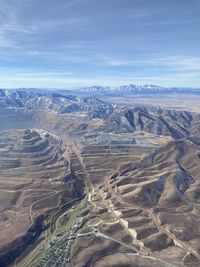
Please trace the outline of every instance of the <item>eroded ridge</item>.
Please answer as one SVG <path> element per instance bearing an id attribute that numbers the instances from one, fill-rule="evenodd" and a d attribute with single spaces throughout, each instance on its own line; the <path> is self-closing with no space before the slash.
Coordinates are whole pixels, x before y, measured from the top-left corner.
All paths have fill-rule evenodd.
<path id="1" fill-rule="evenodd" d="M 95 175 L 91 171 L 90 161 L 86 161 L 89 157 L 84 158 L 85 152 L 79 153 L 80 161 L 82 161 L 83 169 L 91 183 L 92 188 L 88 195 L 88 202 L 90 203 L 92 212 L 82 228 L 75 237 L 73 256 L 70 264 L 65 266 L 84 266 L 98 266 L 120 266 L 199 266 L 200 258 L 200 252 L 198 244 L 200 232 L 198 227 L 199 215 L 198 186 L 199 188 L 199 146 L 188 140 L 171 141 L 171 142 L 137 161 L 120 166 L 117 171 L 110 175 L 111 169 L 103 174 L 108 179 L 95 179 Z M 107 164 L 104 157 L 102 157 L 102 163 Z M 98 167 L 101 162 L 98 156 Z"/>

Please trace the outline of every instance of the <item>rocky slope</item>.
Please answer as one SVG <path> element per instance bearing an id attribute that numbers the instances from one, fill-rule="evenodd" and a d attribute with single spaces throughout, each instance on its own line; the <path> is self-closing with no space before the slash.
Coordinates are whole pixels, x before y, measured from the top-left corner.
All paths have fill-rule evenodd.
<path id="1" fill-rule="evenodd" d="M 190 112 L 182 111 L 169 110 L 157 108 L 145 107 L 136 107 L 134 108 L 126 109 L 122 111 L 113 113 L 108 119 L 102 129 L 107 132 L 114 132 L 119 133 L 140 131 L 141 132 L 152 133 L 158 135 L 167 135 L 171 136 L 175 139 L 177 139 L 189 136 L 195 129 L 199 123 L 199 115 Z"/>
<path id="2" fill-rule="evenodd" d="M 188 140 L 182 139 L 183 140 L 173 141 L 162 147 L 161 147 L 142 159 L 119 167 L 117 172 L 115 172 L 96 187 L 91 194 L 92 215 L 89 217 L 77 239 L 74 246 L 72 261 L 70 266 L 80 267 L 85 266 L 105 267 L 112 266 L 129 266 L 142 267 L 157 266 L 161 267 L 168 266 L 180 267 L 199 266 L 200 259 L 199 238 L 200 240 L 199 213 L 200 209 L 199 200 L 199 188 L 200 178 L 199 159 L 200 147 Z M 85 234 L 87 241 L 82 239 Z"/>

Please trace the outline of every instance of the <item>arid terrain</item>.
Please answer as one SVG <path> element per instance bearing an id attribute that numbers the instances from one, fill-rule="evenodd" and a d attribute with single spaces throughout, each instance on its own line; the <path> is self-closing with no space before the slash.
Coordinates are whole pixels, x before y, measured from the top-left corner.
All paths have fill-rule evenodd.
<path id="1" fill-rule="evenodd" d="M 124 96 L 110 96 L 106 98 L 80 93 L 74 94 L 49 92 L 0 90 L 0 253 L 0 266 L 31 267 L 149 267 L 154 266 L 191 267 L 200 266 L 200 166 L 200 117 L 198 95 L 181 93 L 181 99 L 185 97 L 185 102 L 171 95 L 161 98 L 157 96 L 151 101 L 146 101 L 147 95 L 142 99 L 141 95 L 129 96 L 129 101 Z M 171 100 L 168 104 L 164 101 L 165 97 Z"/>
<path id="2" fill-rule="evenodd" d="M 166 94 L 150 94 L 145 96 L 141 94 L 142 95 L 138 94 L 138 95 L 132 98 L 128 97 L 119 97 L 121 96 L 115 97 L 111 97 L 110 100 L 111 101 L 116 104 L 135 105 L 135 104 L 139 105 L 143 105 L 158 106 L 162 108 L 165 108 L 174 110 L 184 110 L 194 112 L 200 112 L 200 108 L 199 104 L 200 100 L 200 95 L 193 95 L 189 94 L 188 93 L 187 98 L 185 94 L 170 94 L 172 95 Z"/>
<path id="3" fill-rule="evenodd" d="M 42 231 L 50 227 L 54 219 L 68 207 L 83 197 L 84 191 L 84 184 L 81 178 L 72 173 L 70 164 L 70 154 L 67 146 L 56 136 L 40 130 L 14 130 L 16 131 L 5 132 L 0 135 L 1 154 L 0 169 L 0 192 L 1 213 L 0 222 L 0 237 L 1 261 L 5 264 L 9 263 L 12 259 L 21 254 L 27 247 L 35 242 L 40 235 Z"/>

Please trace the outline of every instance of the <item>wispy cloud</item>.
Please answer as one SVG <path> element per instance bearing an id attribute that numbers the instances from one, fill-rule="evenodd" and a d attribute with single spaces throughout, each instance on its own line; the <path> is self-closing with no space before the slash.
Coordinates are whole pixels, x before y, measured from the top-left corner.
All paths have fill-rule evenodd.
<path id="1" fill-rule="evenodd" d="M 182 85 L 190 83 L 198 87 L 200 80 L 198 73 L 200 69 L 200 55 L 198 46 L 200 41 L 199 26 L 200 22 L 197 1 L 182 0 L 180 6 L 177 1 L 171 0 L 167 1 L 156 1 L 157 5 L 152 5 L 151 1 L 95 0 L 59 0 L 59 3 L 54 0 L 0 0 L 0 86 L 5 85 L 15 87 L 15 85 L 32 86 L 74 86 L 98 83 L 102 84 L 125 83 L 137 81 L 139 83 L 143 81 L 154 83 L 161 81 L 163 85 L 171 84 Z"/>
<path id="2" fill-rule="evenodd" d="M 140 59 L 132 60 L 123 60 L 111 59 L 106 62 L 110 66 L 114 66 L 118 67 L 119 66 L 147 66 L 153 66 L 164 67 L 168 68 L 172 70 L 183 71 L 200 71 L 200 57 L 186 56 L 159 56 L 159 57 L 154 55 L 151 59 L 147 54 L 147 56 Z"/>
<path id="3" fill-rule="evenodd" d="M 1 0 L 0 3 L 0 15 L 1 13 L 0 20 L 0 48 L 15 48 L 19 47 L 19 45 L 17 37 L 20 36 L 24 35 L 31 34 L 33 33 L 33 29 L 29 28 L 26 23 L 25 25 L 21 22 L 20 13 L 23 8 L 27 6 L 28 1 L 22 0 L 15 1 L 11 0 Z"/>

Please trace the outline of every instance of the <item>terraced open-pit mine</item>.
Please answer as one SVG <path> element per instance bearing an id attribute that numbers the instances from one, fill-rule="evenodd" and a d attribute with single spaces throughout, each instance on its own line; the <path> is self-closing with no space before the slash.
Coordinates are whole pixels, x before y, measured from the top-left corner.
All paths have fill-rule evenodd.
<path id="1" fill-rule="evenodd" d="M 70 161 L 70 154 L 67 144 L 63 143 L 61 139 L 56 136 L 40 130 L 18 130 L 14 131 L 0 133 L 0 206 L 1 210 L 0 219 L 0 266 L 6 266 L 23 252 L 36 241 L 41 242 L 45 237 L 41 234 L 44 230 L 54 226 L 53 221 L 66 209 L 83 197 L 84 191 L 84 184 L 82 179 L 73 172 Z"/>
<path id="2" fill-rule="evenodd" d="M 79 98 L 54 94 L 17 93 L 18 101 L 15 101 L 15 93 L 3 91 L 0 103 L 3 107 L 1 122 L 7 121 L 0 129 L 0 187 L 0 267 L 114 267 L 193 267 L 200 266 L 200 224 L 200 134 L 199 113 L 180 110 L 168 110 L 155 107 L 128 107 L 112 105 L 92 98 Z"/>

